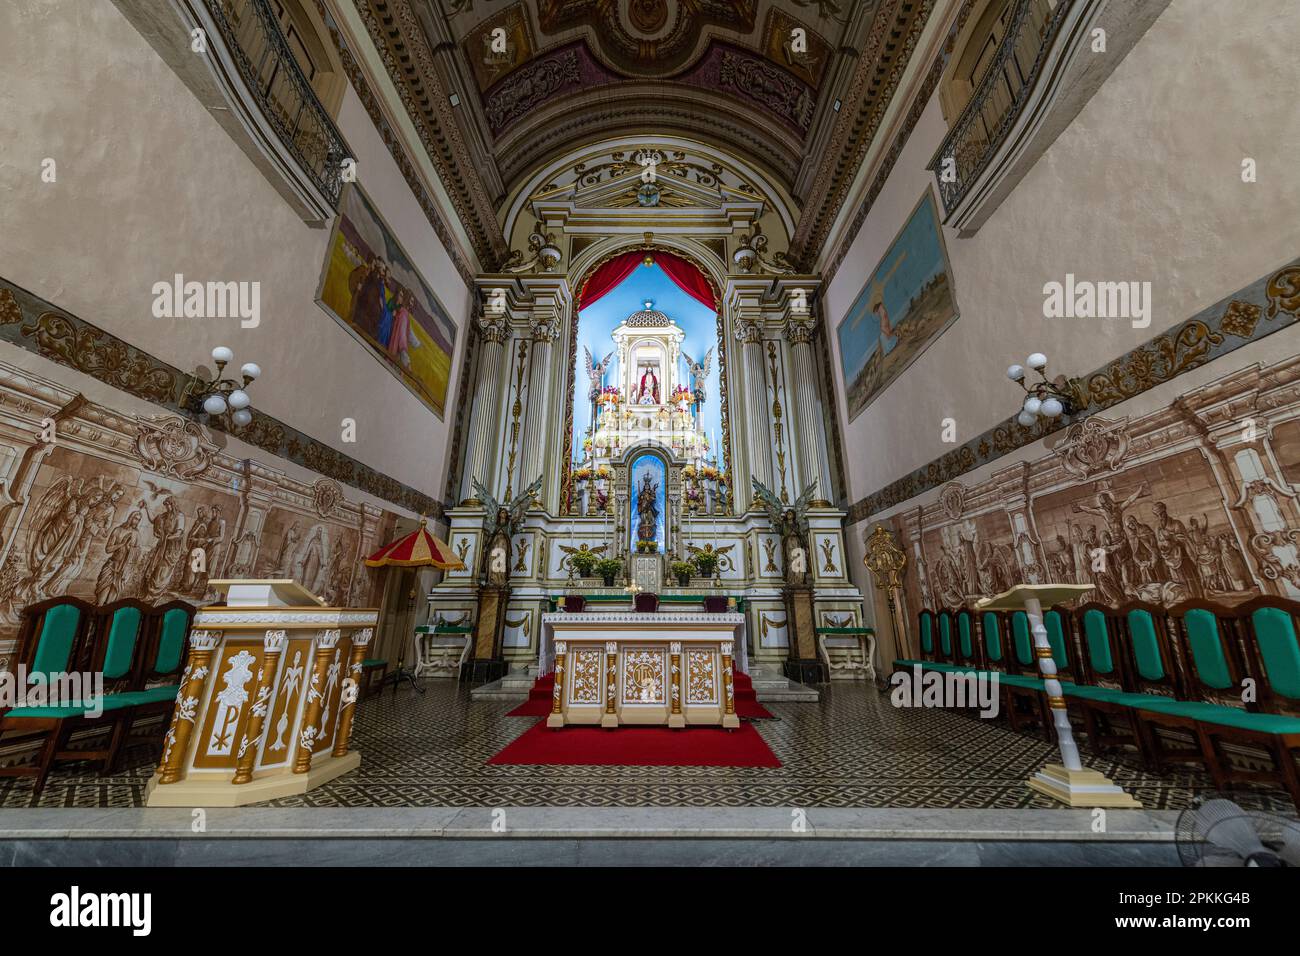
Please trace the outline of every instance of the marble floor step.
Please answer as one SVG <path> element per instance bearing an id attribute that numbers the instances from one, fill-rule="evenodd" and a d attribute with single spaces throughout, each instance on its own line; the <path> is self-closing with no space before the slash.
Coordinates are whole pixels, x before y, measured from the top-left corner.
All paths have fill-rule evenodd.
<path id="1" fill-rule="evenodd" d="M 819 700 L 819 692 L 814 688 L 783 678 L 781 679 L 754 679 L 753 686 L 758 702 L 815 702 Z"/>
<path id="2" fill-rule="evenodd" d="M 514 674 L 473 688 L 470 693 L 471 700 L 510 700 L 523 701 L 528 698 L 528 693 L 535 681 L 531 678 L 524 680 L 514 679 Z"/>

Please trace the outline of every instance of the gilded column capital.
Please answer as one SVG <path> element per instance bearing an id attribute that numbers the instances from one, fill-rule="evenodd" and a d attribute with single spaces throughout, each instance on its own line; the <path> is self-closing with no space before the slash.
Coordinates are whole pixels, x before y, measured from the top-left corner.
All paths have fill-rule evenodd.
<path id="1" fill-rule="evenodd" d="M 190 646 L 193 650 L 208 651 L 215 649 L 221 638 L 223 632 L 216 630 L 200 630 L 192 630 L 189 639 Z"/>
<path id="2" fill-rule="evenodd" d="M 484 341 L 499 345 L 503 345 L 509 337 L 509 326 L 505 319 L 504 315 L 489 315 L 480 313 L 478 317 L 478 329 Z"/>
<path id="3" fill-rule="evenodd" d="M 337 645 L 341 636 L 341 629 L 328 629 L 321 632 L 318 646 L 322 648 L 331 648 Z"/>
<path id="4" fill-rule="evenodd" d="M 782 329 L 787 340 L 791 345 L 810 344 L 815 327 L 815 321 L 810 318 L 804 318 L 798 319 L 790 318 Z"/>
<path id="5" fill-rule="evenodd" d="M 362 628 L 352 634 L 352 640 L 353 646 L 367 646 L 373 637 L 373 628 Z"/>
<path id="6" fill-rule="evenodd" d="M 284 630 L 267 630 L 264 636 L 264 650 L 268 652 L 273 652 L 278 653 L 282 652 L 287 642 L 287 632 Z"/>
<path id="7" fill-rule="evenodd" d="M 735 338 L 743 344 L 761 344 L 762 338 L 762 327 L 758 321 L 738 318 L 735 322 Z"/>
<path id="8" fill-rule="evenodd" d="M 545 344 L 552 344 L 559 333 L 559 324 L 553 315 L 543 320 L 530 322 L 531 336 L 534 342 Z"/>

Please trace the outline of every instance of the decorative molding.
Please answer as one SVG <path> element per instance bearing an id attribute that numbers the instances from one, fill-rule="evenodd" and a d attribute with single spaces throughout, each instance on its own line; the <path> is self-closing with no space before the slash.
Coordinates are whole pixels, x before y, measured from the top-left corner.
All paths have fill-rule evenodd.
<path id="1" fill-rule="evenodd" d="M 1300 321 L 1300 257 L 1210 306 L 1183 322 L 1073 383 L 1087 403 L 1070 424 L 1071 428 L 1089 417 Z M 849 510 L 846 520 L 851 525 L 912 499 L 1066 427 L 1041 417 L 1030 429 L 1019 425 L 1014 415 L 966 443 L 858 500 Z M 1252 307 L 1263 309 L 1267 319 L 1261 324 L 1243 324 L 1239 318 Z"/>
<path id="2" fill-rule="evenodd" d="M 186 406 L 183 399 L 196 379 L 146 352 L 65 311 L 0 277 L 0 339 L 94 378 L 208 428 L 226 432 L 225 423 Z M 415 513 L 441 519 L 444 515 L 444 504 L 255 409 L 251 425 L 227 433 L 238 440 Z"/>
<path id="3" fill-rule="evenodd" d="M 737 612 L 709 613 L 703 612 L 664 612 L 640 613 L 629 611 L 584 612 L 578 613 L 558 611 L 544 613 L 541 620 L 543 624 L 571 623 L 579 620 L 584 626 L 588 624 L 615 624 L 636 625 L 637 631 L 647 626 L 670 624 L 712 624 L 738 626 L 744 623 L 744 614 Z M 565 628 L 570 635 L 569 640 L 583 640 L 577 636 L 572 636 L 572 628 Z"/>

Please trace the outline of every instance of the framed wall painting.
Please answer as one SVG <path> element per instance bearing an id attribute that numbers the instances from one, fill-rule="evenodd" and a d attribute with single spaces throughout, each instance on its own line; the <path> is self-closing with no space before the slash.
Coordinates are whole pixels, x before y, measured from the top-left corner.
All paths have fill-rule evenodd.
<path id="1" fill-rule="evenodd" d="M 958 318 L 951 273 L 936 204 L 929 186 L 839 324 L 837 334 L 850 423 Z"/>

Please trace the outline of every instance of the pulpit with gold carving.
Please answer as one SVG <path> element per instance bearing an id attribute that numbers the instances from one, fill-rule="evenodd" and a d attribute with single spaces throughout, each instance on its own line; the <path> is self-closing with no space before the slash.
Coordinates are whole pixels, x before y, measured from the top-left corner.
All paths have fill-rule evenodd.
<path id="1" fill-rule="evenodd" d="M 362 664 L 379 615 L 375 609 L 326 608 L 321 600 L 291 580 L 210 581 L 210 586 L 226 594 L 226 604 L 204 607 L 195 614 L 190 635 L 190 652 L 160 765 L 146 788 L 147 806 L 236 806 L 301 793 L 359 766 L 360 753 L 348 749 L 357 703 Z"/>

